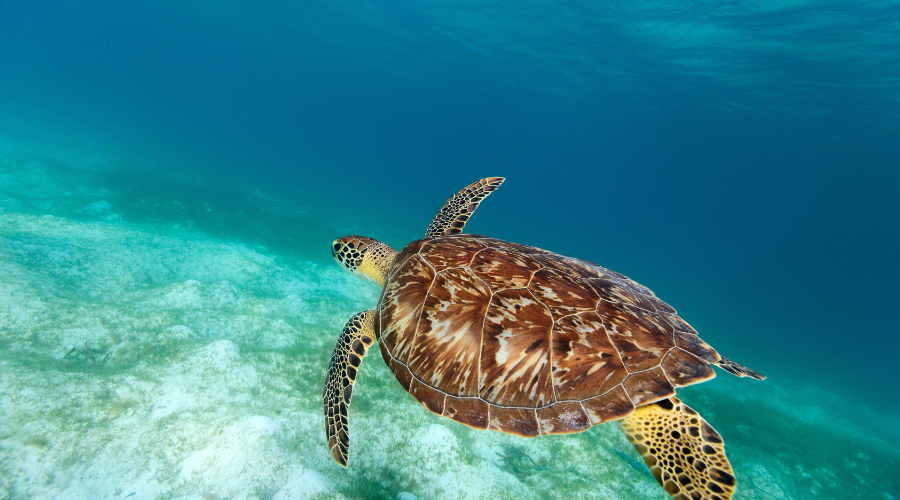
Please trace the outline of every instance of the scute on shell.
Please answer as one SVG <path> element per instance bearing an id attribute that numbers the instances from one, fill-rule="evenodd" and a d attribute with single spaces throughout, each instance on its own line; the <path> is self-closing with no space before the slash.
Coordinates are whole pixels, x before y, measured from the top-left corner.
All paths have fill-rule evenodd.
<path id="1" fill-rule="evenodd" d="M 383 356 L 404 388 L 430 410 L 474 428 L 498 430 L 523 436 L 579 432 L 597 424 L 627 416 L 637 407 L 671 396 L 676 388 L 706 380 L 715 375 L 709 364 L 720 360 L 719 355 L 696 335 L 695 331 L 648 289 L 622 275 L 592 263 L 524 245 L 473 235 L 455 235 L 413 242 L 401 250 L 390 269 L 376 317 L 376 327 Z"/>

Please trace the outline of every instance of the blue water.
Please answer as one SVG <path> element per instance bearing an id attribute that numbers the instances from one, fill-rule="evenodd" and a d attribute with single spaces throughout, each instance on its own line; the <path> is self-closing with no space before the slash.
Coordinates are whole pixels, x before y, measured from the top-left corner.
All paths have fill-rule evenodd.
<path id="1" fill-rule="evenodd" d="M 780 382 L 825 391 L 848 401 L 842 408 L 895 418 L 900 413 L 897 306 L 900 300 L 900 63 L 900 2 L 688 2 L 672 5 L 649 2 L 405 2 L 261 1 L 257 2 L 0 0 L 0 138 L 30 152 L 8 156 L 7 172 L 19 176 L 33 160 L 63 173 L 66 150 L 74 157 L 88 151 L 117 158 L 102 174 L 75 182 L 60 172 L 53 182 L 90 185 L 108 192 L 83 201 L 109 200 L 122 224 L 184 224 L 214 238 L 260 246 L 275 255 L 331 267 L 327 248 L 332 238 L 351 232 L 377 237 L 397 248 L 420 237 L 442 202 L 462 186 L 485 176 L 505 176 L 508 181 L 479 208 L 466 230 L 584 258 L 621 272 L 653 289 L 723 354 Z M 50 202 L 42 205 L 30 190 L 5 211 L 90 219 L 91 212 Z M 280 208 L 244 203 L 250 191 Z M 175 198 L 185 211 L 159 209 Z M 350 301 L 346 314 L 371 305 Z M 35 154 L 35 143 L 56 152 Z"/>

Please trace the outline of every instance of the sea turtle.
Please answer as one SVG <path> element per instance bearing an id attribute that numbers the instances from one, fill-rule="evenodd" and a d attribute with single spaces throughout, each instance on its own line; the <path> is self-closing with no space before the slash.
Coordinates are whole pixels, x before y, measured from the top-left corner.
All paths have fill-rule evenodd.
<path id="1" fill-rule="evenodd" d="M 351 235 L 333 241 L 332 254 L 341 266 L 384 287 L 376 309 L 355 314 L 346 325 L 330 360 L 324 394 L 327 440 L 334 459 L 346 468 L 349 451 L 348 409 L 356 376 L 366 352 L 377 339 L 383 358 L 403 387 L 430 411 L 474 428 L 496 430 L 526 437 L 583 431 L 597 424 L 616 420 L 666 492 L 678 499 L 731 499 L 736 482 L 720 436 L 700 415 L 675 397 L 675 389 L 714 378 L 713 364 L 737 376 L 764 380 L 760 374 L 720 356 L 668 305 L 647 288 L 618 273 L 589 262 L 528 246 L 460 232 L 481 201 L 504 182 L 504 178 L 493 177 L 474 182 L 449 199 L 435 216 L 422 239 L 410 243 L 399 252 L 376 239 Z"/>

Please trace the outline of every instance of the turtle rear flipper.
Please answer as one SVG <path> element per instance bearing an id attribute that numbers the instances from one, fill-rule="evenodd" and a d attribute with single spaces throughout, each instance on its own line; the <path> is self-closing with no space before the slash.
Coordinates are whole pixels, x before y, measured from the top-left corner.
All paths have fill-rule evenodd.
<path id="1" fill-rule="evenodd" d="M 504 182 L 504 177 L 490 177 L 474 182 L 448 199 L 434 218 L 426 231 L 424 238 L 428 239 L 461 233 L 467 221 L 481 202 Z"/>
<path id="2" fill-rule="evenodd" d="M 730 464 L 725 454 L 723 439 L 699 414 L 676 398 L 673 397 L 639 407 L 621 422 L 621 427 L 638 452 L 642 455 L 653 475 L 672 497 L 678 500 L 730 500 L 735 491 L 735 478 Z"/>
<path id="3" fill-rule="evenodd" d="M 721 357 L 721 360 L 714 364 L 717 366 L 730 373 L 739 377 L 749 377 L 758 380 L 765 380 L 766 377 L 755 371 L 749 368 L 739 364 L 725 357 Z"/>
<path id="4" fill-rule="evenodd" d="M 369 310 L 354 315 L 347 323 L 333 352 L 327 375 L 324 393 L 324 407 L 326 422 L 326 433 L 328 445 L 335 460 L 343 467 L 347 467 L 349 455 L 349 439 L 348 410 L 351 400 L 353 387 L 362 361 L 368 349 L 374 342 L 374 325 L 375 311 Z"/>

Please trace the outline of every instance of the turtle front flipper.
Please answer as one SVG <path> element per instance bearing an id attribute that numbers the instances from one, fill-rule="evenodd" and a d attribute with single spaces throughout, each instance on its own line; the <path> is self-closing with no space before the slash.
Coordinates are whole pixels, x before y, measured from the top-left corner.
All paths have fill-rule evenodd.
<path id="1" fill-rule="evenodd" d="M 471 184 L 450 198 L 443 206 L 433 219 L 426 232 L 424 238 L 429 239 L 449 235 L 461 233 L 467 221 L 482 201 L 502 184 L 505 179 L 501 177 L 489 177 Z"/>
<path id="2" fill-rule="evenodd" d="M 349 443 L 348 410 L 352 395 L 352 391 L 361 363 L 369 348 L 374 342 L 374 325 L 375 311 L 369 310 L 355 315 L 347 322 L 333 352 L 327 375 L 324 393 L 324 407 L 328 445 L 335 460 L 343 467 L 347 467 L 349 455 Z"/>
<path id="3" fill-rule="evenodd" d="M 730 464 L 725 454 L 722 438 L 699 414 L 676 398 L 673 397 L 639 407 L 621 422 L 621 427 L 638 452 L 642 455 L 653 475 L 671 496 L 678 500 L 730 500 L 735 490 L 735 478 Z"/>

